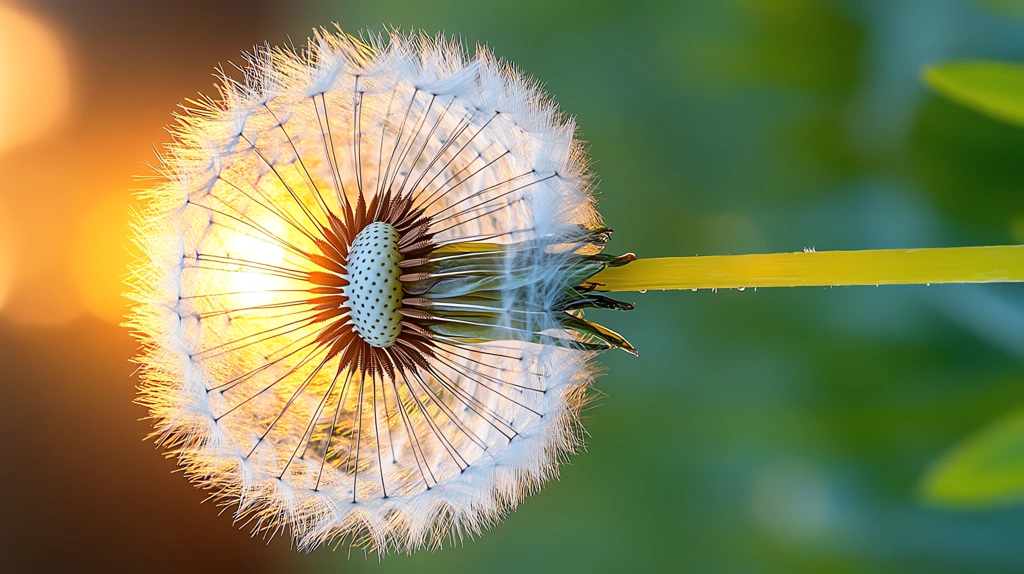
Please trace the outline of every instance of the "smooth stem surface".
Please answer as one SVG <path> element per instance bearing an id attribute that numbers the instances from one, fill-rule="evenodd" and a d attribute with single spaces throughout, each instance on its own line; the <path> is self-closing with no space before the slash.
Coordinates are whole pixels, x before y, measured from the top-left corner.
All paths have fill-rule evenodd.
<path id="1" fill-rule="evenodd" d="M 636 291 L 649 290 L 813 286 L 961 283 L 1024 282 L 1024 245 L 1011 246 L 851 251 L 801 252 L 754 255 L 684 257 L 641 259 L 620 267 L 606 268 L 588 281 L 600 284 L 599 291 Z"/>

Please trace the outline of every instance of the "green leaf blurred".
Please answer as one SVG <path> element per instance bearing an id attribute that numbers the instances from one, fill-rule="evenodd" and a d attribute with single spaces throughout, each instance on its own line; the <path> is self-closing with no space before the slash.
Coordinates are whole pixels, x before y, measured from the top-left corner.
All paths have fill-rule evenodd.
<path id="1" fill-rule="evenodd" d="M 990 507 L 1024 499 L 1024 408 L 1004 417 L 964 440 L 938 461 L 925 478 L 923 488 L 926 499 L 931 503 L 942 506 L 981 507 Z"/>
<path id="2" fill-rule="evenodd" d="M 1010 18 L 1018 18 L 1024 15 L 1024 0 L 974 0 L 975 4 L 981 7 L 999 15 Z"/>
<path id="3" fill-rule="evenodd" d="M 964 62 L 933 65 L 926 68 L 923 75 L 926 82 L 939 92 L 962 104 L 1002 120 L 1024 126 L 1024 67 L 1012 64 L 996 62 Z"/>

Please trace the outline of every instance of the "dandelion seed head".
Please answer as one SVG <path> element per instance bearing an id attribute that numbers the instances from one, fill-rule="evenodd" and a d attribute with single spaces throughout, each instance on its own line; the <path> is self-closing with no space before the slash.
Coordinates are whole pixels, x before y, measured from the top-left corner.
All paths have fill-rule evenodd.
<path id="1" fill-rule="evenodd" d="M 157 439 L 174 453 L 189 478 L 233 508 L 237 521 L 268 537 L 287 530 L 300 550 L 343 541 L 381 551 L 411 551 L 477 535 L 557 474 L 559 462 L 582 445 L 579 411 L 586 404 L 596 351 L 615 347 L 635 352 L 621 336 L 582 317 L 585 307 L 632 308 L 594 292 L 588 279 L 604 268 L 633 260 L 600 253 L 609 235 L 595 209 L 585 152 L 572 123 L 534 81 L 480 47 L 471 57 L 459 43 L 440 36 L 390 34 L 355 37 L 319 30 L 302 51 L 266 47 L 248 56 L 241 80 L 224 75 L 218 97 L 192 99 L 180 114 L 158 165 L 163 181 L 145 193 L 133 236 L 143 255 L 131 272 L 133 309 L 128 322 L 140 341 L 140 403 L 149 408 Z"/>

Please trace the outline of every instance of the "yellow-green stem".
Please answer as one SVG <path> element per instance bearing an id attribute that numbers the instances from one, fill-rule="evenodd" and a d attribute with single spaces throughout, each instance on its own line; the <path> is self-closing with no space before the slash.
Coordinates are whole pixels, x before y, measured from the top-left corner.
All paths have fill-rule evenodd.
<path id="1" fill-rule="evenodd" d="M 641 259 L 620 267 L 608 267 L 590 279 L 602 291 L 623 291 L 808 286 L 1018 282 L 1024 281 L 1024 245 L 1011 246 L 884 250 L 804 252 L 754 255 L 681 257 Z"/>

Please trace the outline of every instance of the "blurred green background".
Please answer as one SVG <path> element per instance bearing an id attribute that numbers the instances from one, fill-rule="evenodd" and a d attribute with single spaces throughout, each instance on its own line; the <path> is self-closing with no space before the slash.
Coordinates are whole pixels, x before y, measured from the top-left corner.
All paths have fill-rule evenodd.
<path id="1" fill-rule="evenodd" d="M 143 172 L 176 102 L 212 87 L 211 68 L 256 43 L 300 42 L 312 27 L 337 22 L 350 32 L 387 25 L 460 35 L 468 44 L 483 43 L 543 81 L 565 111 L 576 116 L 601 177 L 600 209 L 616 234 L 609 251 L 656 256 L 1024 243 L 1024 132 L 931 93 L 920 79 L 924 65 L 963 58 L 1024 61 L 1024 3 L 1011 0 L 735 0 L 675 2 L 414 0 L 134 3 L 129 0 L 0 2 L 47 25 L 60 40 L 71 87 L 68 108 L 46 133 L 0 152 L 0 233 L 10 263 L 0 273 L 0 345 L 2 478 L 14 515 L 4 520 L 0 571 L 34 571 L 69 565 L 143 570 L 353 572 L 1007 572 L 1024 570 L 1024 507 L 1020 504 L 936 504 L 921 492 L 925 474 L 952 446 L 996 419 L 1024 407 L 1024 293 L 1013 285 L 751 290 L 636 294 L 636 311 L 597 317 L 629 338 L 641 354 L 605 353 L 598 406 L 588 412 L 589 446 L 550 484 L 482 538 L 440 552 L 378 558 L 344 550 L 295 555 L 284 540 L 250 539 L 182 478 L 141 437 L 148 431 L 142 408 L 132 405 L 132 341 L 116 324 L 119 267 L 130 176 Z M 45 83 L 15 83 L 0 76 L 13 91 L 32 91 Z M 108 219 L 93 209 L 102 200 L 109 202 Z"/>

